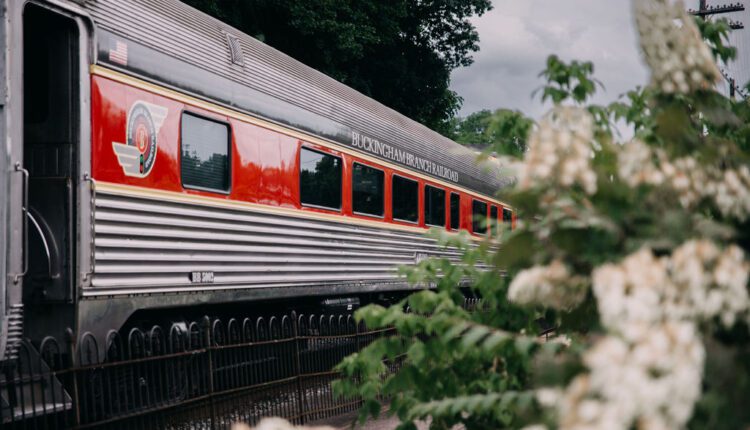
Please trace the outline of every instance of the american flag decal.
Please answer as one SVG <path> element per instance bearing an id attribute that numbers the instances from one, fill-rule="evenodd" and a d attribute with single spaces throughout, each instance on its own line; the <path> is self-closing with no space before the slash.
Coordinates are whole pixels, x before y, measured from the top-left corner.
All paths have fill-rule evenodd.
<path id="1" fill-rule="evenodd" d="M 123 65 L 127 65 L 128 59 L 128 48 L 127 44 L 121 41 L 115 41 L 112 47 L 110 47 L 109 54 L 109 60 L 114 63 L 117 63 Z"/>

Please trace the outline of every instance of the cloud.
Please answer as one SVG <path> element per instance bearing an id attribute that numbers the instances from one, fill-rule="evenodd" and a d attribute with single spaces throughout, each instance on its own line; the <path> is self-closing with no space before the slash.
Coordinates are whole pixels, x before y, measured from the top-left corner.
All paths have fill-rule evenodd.
<path id="1" fill-rule="evenodd" d="M 481 109 L 510 108 L 520 110 L 533 117 L 538 117 L 546 110 L 537 97 L 532 99 L 530 94 L 543 83 L 537 74 L 544 69 L 546 57 L 553 53 L 568 61 L 574 59 L 593 61 L 595 65 L 595 76 L 606 86 L 593 101 L 596 103 L 606 103 L 616 100 L 619 95 L 638 85 L 645 85 L 649 76 L 639 56 L 629 0 L 496 0 L 492 11 L 474 20 L 480 37 L 480 51 L 474 55 L 475 61 L 471 66 L 453 71 L 451 87 L 465 99 L 460 115 L 465 115 Z"/>

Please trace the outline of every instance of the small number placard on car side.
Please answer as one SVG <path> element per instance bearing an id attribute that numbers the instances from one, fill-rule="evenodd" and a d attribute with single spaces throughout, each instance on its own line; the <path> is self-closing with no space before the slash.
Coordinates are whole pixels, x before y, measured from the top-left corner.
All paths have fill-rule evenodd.
<path id="1" fill-rule="evenodd" d="M 190 273 L 190 279 L 192 283 L 214 283 L 214 272 L 206 271 L 195 271 Z"/>

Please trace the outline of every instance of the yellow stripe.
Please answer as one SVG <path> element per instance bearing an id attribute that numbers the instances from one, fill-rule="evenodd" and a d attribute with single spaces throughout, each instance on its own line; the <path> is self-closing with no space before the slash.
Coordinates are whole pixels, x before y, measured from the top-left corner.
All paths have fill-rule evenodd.
<path id="1" fill-rule="evenodd" d="M 402 167 L 374 157 L 353 150 L 333 141 L 325 140 L 319 137 L 281 126 L 275 123 L 242 113 L 160 86 L 156 85 L 117 71 L 93 64 L 90 68 L 91 74 L 100 76 L 166 97 L 182 103 L 188 104 L 222 115 L 282 133 L 292 137 L 348 154 L 399 171 L 405 171 L 412 175 L 431 182 L 436 183 L 455 190 L 459 190 L 472 196 L 504 206 L 509 207 L 502 201 L 482 195 L 464 187 L 437 179 L 412 170 L 406 170 Z"/>

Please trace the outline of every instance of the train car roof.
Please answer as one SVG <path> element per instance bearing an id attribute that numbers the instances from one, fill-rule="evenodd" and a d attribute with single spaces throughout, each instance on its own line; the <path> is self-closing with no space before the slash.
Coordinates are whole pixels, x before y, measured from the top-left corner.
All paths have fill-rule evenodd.
<path id="1" fill-rule="evenodd" d="M 167 85 L 257 116 L 328 139 L 366 154 L 419 171 L 427 175 L 491 196 L 513 180 L 508 176 L 501 176 L 499 166 L 488 163 L 479 166 L 476 153 L 316 70 L 265 44 L 177 0 L 88 0 L 83 3 L 96 24 L 96 63 Z"/>

